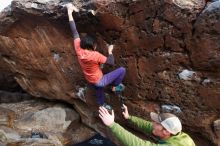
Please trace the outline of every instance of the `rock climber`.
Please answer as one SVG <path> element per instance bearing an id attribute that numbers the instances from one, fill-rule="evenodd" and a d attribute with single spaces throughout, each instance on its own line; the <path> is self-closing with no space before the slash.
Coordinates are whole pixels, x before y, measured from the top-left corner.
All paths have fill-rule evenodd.
<path id="1" fill-rule="evenodd" d="M 68 5 L 67 3 L 67 9 L 70 27 L 72 32 L 73 42 L 76 54 L 77 54 L 78 60 L 85 77 L 87 81 L 93 85 L 95 85 L 94 86 L 96 90 L 96 96 L 98 97 L 97 101 L 100 106 L 108 105 L 105 102 L 105 98 L 104 87 L 108 85 L 112 85 L 112 91 L 116 92 L 124 90 L 124 85 L 121 83 L 124 78 L 126 71 L 124 67 L 121 67 L 109 73 L 105 74 L 104 75 L 100 66 L 102 64 L 107 64 L 114 65 L 114 61 L 113 50 L 114 46 L 110 45 L 108 48 L 108 58 L 97 51 L 96 52 L 97 44 L 95 40 L 95 39 L 88 35 L 80 39 L 79 33 L 78 33 L 72 13 L 73 11 L 77 12 L 79 11 L 73 4 L 69 3 Z"/>

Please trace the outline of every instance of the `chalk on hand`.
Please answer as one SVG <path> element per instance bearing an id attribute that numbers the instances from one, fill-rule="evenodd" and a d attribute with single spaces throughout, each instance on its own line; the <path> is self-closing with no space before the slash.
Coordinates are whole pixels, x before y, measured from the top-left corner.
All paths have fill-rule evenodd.
<path id="1" fill-rule="evenodd" d="M 97 12 L 93 10 L 89 10 L 87 11 L 91 13 L 95 16 Z"/>
<path id="2" fill-rule="evenodd" d="M 70 3 L 66 4 L 67 9 L 73 9 L 73 11 L 78 12 L 79 12 L 79 9 L 72 4 L 73 3 Z"/>

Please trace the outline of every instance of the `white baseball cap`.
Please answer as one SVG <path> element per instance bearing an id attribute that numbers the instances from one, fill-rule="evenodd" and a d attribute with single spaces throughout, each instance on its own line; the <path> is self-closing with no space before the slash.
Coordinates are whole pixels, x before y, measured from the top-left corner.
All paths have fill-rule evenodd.
<path id="1" fill-rule="evenodd" d="M 175 135 L 180 132 L 182 131 L 182 125 L 179 119 L 176 115 L 169 113 L 165 113 L 157 114 L 153 112 L 151 112 L 150 115 L 152 120 L 156 122 L 161 124 L 167 131 L 174 135 Z"/>

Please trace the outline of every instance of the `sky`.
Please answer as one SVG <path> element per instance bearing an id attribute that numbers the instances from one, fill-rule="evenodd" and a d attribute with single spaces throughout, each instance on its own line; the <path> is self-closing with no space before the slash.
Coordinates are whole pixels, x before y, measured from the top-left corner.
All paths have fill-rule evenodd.
<path id="1" fill-rule="evenodd" d="M 10 4 L 11 4 L 11 1 L 13 0 L 0 0 L 0 11 L 1 11 Z"/>

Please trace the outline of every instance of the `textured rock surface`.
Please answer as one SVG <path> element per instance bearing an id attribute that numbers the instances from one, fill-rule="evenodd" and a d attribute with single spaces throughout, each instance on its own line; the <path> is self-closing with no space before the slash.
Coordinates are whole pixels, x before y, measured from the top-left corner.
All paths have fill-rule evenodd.
<path id="1" fill-rule="evenodd" d="M 220 5 L 220 1 L 216 1 L 208 5 L 206 9 L 202 12 L 196 21 L 194 25 L 193 36 L 193 43 L 191 47 L 189 47 L 191 54 L 191 59 L 193 64 L 195 68 L 202 70 L 205 70 L 214 72 L 219 73 L 220 68 L 220 58 L 219 56 L 220 52 L 219 47 L 220 49 L 220 44 L 218 40 L 220 33 L 220 17 L 219 19 L 220 14 L 219 9 Z"/>
<path id="2" fill-rule="evenodd" d="M 80 119 L 79 115 L 74 110 L 70 108 L 66 105 L 57 104 L 55 103 L 42 100 L 29 100 L 26 101 L 15 103 L 0 104 L 0 144 L 14 145 L 25 146 L 32 145 L 36 145 L 49 146 L 47 145 L 56 146 L 62 146 L 68 144 L 78 143 L 88 139 L 93 136 L 94 136 L 95 132 L 80 123 Z"/>
<path id="3" fill-rule="evenodd" d="M 2 57 L 3 56 L 0 56 L 1 60 L 0 58 L 0 73 L 1 71 L 0 78 L 0 90 L 8 91 L 9 92 L 13 92 L 22 91 L 21 87 L 19 85 L 14 78 L 14 74 L 11 71 L 8 65 L 3 62 Z"/>
<path id="4" fill-rule="evenodd" d="M 74 2 L 80 9 L 80 13 L 75 15 L 77 25 L 79 32 L 93 34 L 97 37 L 101 48 L 105 48 L 105 42 L 115 44 L 115 48 L 114 53 L 116 57 L 117 66 L 123 66 L 127 68 L 125 83 L 127 87 L 124 95 L 128 97 L 127 102 L 133 113 L 142 116 L 146 116 L 149 111 L 158 109 L 158 107 L 143 109 L 144 105 L 150 101 L 160 104 L 177 105 L 182 111 L 179 115 L 183 121 L 185 129 L 183 130 L 199 133 L 213 143 L 217 144 L 220 141 L 212 127 L 214 122 L 219 119 L 220 73 L 219 29 L 220 15 L 219 5 L 220 1 L 208 2 L 204 0 L 142 0 L 130 1 L 126 0 L 114 1 L 92 1 L 74 0 Z M 92 90 L 86 83 L 84 79 L 71 44 L 71 37 L 65 10 L 63 4 L 69 1 L 55 0 L 47 1 L 31 0 L 14 0 L 11 7 L 0 14 L 0 48 L 1 58 L 10 69 L 16 80 L 24 90 L 37 97 L 63 100 L 73 104 L 82 117 L 82 121 L 97 130 L 103 133 L 103 127 L 97 121 L 92 111 L 96 111 L 97 108 L 89 109 L 96 106 L 94 94 Z M 196 79 L 187 81 L 179 79 L 178 74 L 185 69 L 195 71 L 196 75 Z M 87 89 L 84 97 L 87 101 L 87 105 L 75 99 L 78 92 L 83 88 Z M 116 111 L 119 110 L 118 100 L 115 97 L 109 101 L 115 106 Z M 98 15 L 94 16 L 86 11 L 90 9 L 96 9 Z M 100 50 L 106 55 L 106 49 Z M 113 68 L 107 68 L 107 72 Z"/>

